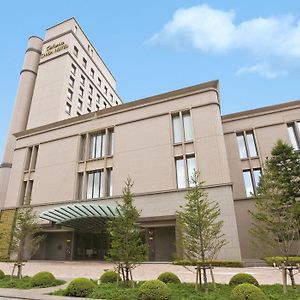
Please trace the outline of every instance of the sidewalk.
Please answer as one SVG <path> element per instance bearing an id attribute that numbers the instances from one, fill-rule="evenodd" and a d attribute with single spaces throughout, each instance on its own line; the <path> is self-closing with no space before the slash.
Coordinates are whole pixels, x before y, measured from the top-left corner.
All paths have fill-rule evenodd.
<path id="1" fill-rule="evenodd" d="M 94 261 L 93 262 L 87 261 L 82 262 L 78 261 L 65 262 L 51 261 L 28 261 L 23 270 L 24 275 L 32 276 L 38 272 L 43 271 L 49 271 L 53 273 L 55 277 L 68 281 L 77 277 L 82 277 L 98 279 L 105 269 L 113 269 L 113 265 L 109 263 Z M 236 268 L 230 268 L 216 267 L 214 270 L 215 279 L 217 283 L 228 283 L 231 277 L 238 273 L 248 273 L 254 276 L 260 284 L 270 284 L 281 283 L 281 274 L 277 269 L 270 267 L 258 267 Z M 153 279 L 158 277 L 161 273 L 166 271 L 175 273 L 184 282 L 194 282 L 195 278 L 194 273 L 181 266 L 175 266 L 171 264 L 163 263 L 147 263 L 139 266 L 133 271 L 133 277 L 135 281 Z M 50 292 L 63 288 L 68 284 L 62 286 L 39 289 L 24 290 L 10 289 L 0 289 L 0 298 L 9 299 L 43 299 L 69 300 L 88 299 L 86 298 L 76 298 L 45 295 Z M 0 262 L 0 267 L 6 274 L 10 274 L 13 266 L 11 263 Z M 300 274 L 296 274 L 295 279 L 297 284 L 300 284 Z M 188 268 L 193 271 L 193 268 Z"/>

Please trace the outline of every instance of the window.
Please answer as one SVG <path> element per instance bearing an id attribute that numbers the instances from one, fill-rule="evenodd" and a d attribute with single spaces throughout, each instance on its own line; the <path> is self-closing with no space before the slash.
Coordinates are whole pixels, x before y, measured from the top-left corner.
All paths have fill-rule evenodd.
<path id="1" fill-rule="evenodd" d="M 79 159 L 81 161 L 85 160 L 85 156 L 86 140 L 86 134 L 84 134 L 80 136 L 80 144 Z"/>
<path id="2" fill-rule="evenodd" d="M 79 98 L 78 101 L 77 106 L 79 110 L 82 110 L 83 104 L 83 103 Z"/>
<path id="3" fill-rule="evenodd" d="M 172 121 L 173 137 L 173 141 L 174 143 L 178 143 L 183 141 L 183 137 L 185 142 L 191 141 L 193 140 L 193 136 L 192 123 L 190 113 L 189 111 L 185 112 L 182 112 L 175 114 L 172 115 Z"/>
<path id="4" fill-rule="evenodd" d="M 84 90 L 81 86 L 79 89 L 79 96 L 83 97 L 84 93 Z"/>
<path id="5" fill-rule="evenodd" d="M 108 168 L 107 171 L 107 194 L 108 198 L 110 196 L 112 196 L 112 174 L 113 170 L 112 168 Z"/>
<path id="6" fill-rule="evenodd" d="M 69 85 L 72 87 L 74 87 L 75 79 L 71 76 L 70 75 L 69 81 Z"/>
<path id="7" fill-rule="evenodd" d="M 99 110 L 100 110 L 99 104 L 98 106 L 96 103 L 96 109 Z"/>
<path id="8" fill-rule="evenodd" d="M 113 95 L 111 93 L 110 96 L 111 101 L 113 101 Z"/>
<path id="9" fill-rule="evenodd" d="M 106 109 L 107 105 L 107 104 L 104 100 L 103 104 L 104 102 L 104 106 Z"/>
<path id="10" fill-rule="evenodd" d="M 93 92 L 93 88 L 90 84 L 89 86 L 89 92 L 92 96 Z"/>
<path id="11" fill-rule="evenodd" d="M 82 64 L 85 69 L 87 66 L 87 60 L 84 58 L 83 57 Z"/>
<path id="12" fill-rule="evenodd" d="M 297 134 L 300 138 L 300 121 L 294 123 L 288 124 L 288 131 L 291 142 L 292 145 L 295 150 L 300 150 L 300 141 L 297 137 Z M 298 129 L 298 134 L 297 132 Z"/>
<path id="13" fill-rule="evenodd" d="M 88 105 L 91 106 L 92 104 L 92 99 L 89 95 L 88 97 Z"/>
<path id="14" fill-rule="evenodd" d="M 183 158 L 177 158 L 175 159 L 176 169 L 177 183 L 177 187 L 178 189 L 187 187 L 186 186 L 185 177 L 184 161 Z"/>
<path id="15" fill-rule="evenodd" d="M 181 126 L 180 121 L 180 117 L 178 113 L 177 115 L 173 115 L 172 118 L 173 135 L 173 139 L 174 143 L 182 142 Z"/>
<path id="16" fill-rule="evenodd" d="M 91 68 L 91 77 L 94 78 L 95 73 L 94 69 Z"/>
<path id="17" fill-rule="evenodd" d="M 108 90 L 109 89 L 105 86 L 104 88 L 105 92 L 106 95 L 108 91 Z"/>
<path id="18" fill-rule="evenodd" d="M 177 188 L 179 189 L 193 186 L 193 183 L 191 182 L 191 178 L 194 173 L 196 169 L 196 164 L 195 155 L 191 154 L 184 157 L 176 157 L 175 160 L 176 173 L 177 181 Z"/>
<path id="19" fill-rule="evenodd" d="M 88 172 L 87 175 L 88 175 L 87 178 L 88 182 L 87 183 L 87 199 L 90 199 L 103 197 L 103 187 L 102 189 L 103 183 L 103 171 L 101 170 L 96 170 L 98 171 Z"/>
<path id="20" fill-rule="evenodd" d="M 249 131 L 248 131 L 237 133 L 237 141 L 239 150 L 239 154 L 241 159 L 257 157 L 258 156 L 256 144 L 254 136 L 254 132 L 251 130 Z"/>
<path id="21" fill-rule="evenodd" d="M 65 112 L 70 115 L 71 113 L 71 104 L 67 103 L 66 102 Z"/>
<path id="22" fill-rule="evenodd" d="M 116 105 L 119 105 L 118 101 L 116 101 Z"/>
<path id="23" fill-rule="evenodd" d="M 25 167 L 25 171 L 29 170 L 30 168 L 31 157 L 32 155 L 33 147 L 29 147 L 27 150 L 27 153 Z"/>
<path id="24" fill-rule="evenodd" d="M 93 49 L 91 49 L 91 55 L 93 58 L 93 53 L 94 53 Z"/>
<path id="25" fill-rule="evenodd" d="M 82 74 L 81 76 L 80 82 L 83 86 L 85 83 L 85 78 Z"/>
<path id="26" fill-rule="evenodd" d="M 72 100 L 73 95 L 73 91 L 69 89 L 68 88 L 67 97 L 69 100 Z"/>
<path id="27" fill-rule="evenodd" d="M 246 194 L 247 197 L 251 197 L 257 194 L 257 187 L 259 183 L 261 175 L 261 168 L 253 168 L 255 169 L 244 170 L 243 172 L 243 176 Z"/>
<path id="28" fill-rule="evenodd" d="M 90 140 L 90 154 L 89 158 L 93 159 L 98 158 L 100 158 L 104 156 L 105 142 L 105 132 L 103 131 L 92 134 L 91 133 Z"/>
<path id="29" fill-rule="evenodd" d="M 91 111 L 91 109 L 89 108 L 87 108 L 87 112 L 90 113 Z"/>
<path id="30" fill-rule="evenodd" d="M 96 100 L 99 104 L 100 102 L 100 95 L 98 93 L 97 96 Z"/>
<path id="31" fill-rule="evenodd" d="M 71 66 L 71 72 L 74 76 L 76 73 L 76 67 L 73 63 Z"/>
<path id="32" fill-rule="evenodd" d="M 78 200 L 82 199 L 83 182 L 83 174 L 84 176 L 83 172 L 79 172 L 81 173 L 78 173 L 77 182 L 77 199 L 80 199 Z"/>
<path id="33" fill-rule="evenodd" d="M 108 151 L 107 155 L 110 156 L 112 156 L 114 151 L 114 129 L 112 128 L 113 129 L 109 129 L 108 132 Z"/>
<path id="34" fill-rule="evenodd" d="M 97 80 L 98 82 L 98 86 L 101 87 L 101 80 L 98 76 Z"/>
<path id="35" fill-rule="evenodd" d="M 34 170 L 35 170 L 36 166 L 37 158 L 39 148 L 38 144 L 37 146 L 34 146 L 33 149 L 32 157 L 31 162 L 31 169 Z"/>
<path id="36" fill-rule="evenodd" d="M 78 53 L 79 51 L 77 47 L 75 45 L 73 49 L 73 54 L 77 57 L 78 57 Z"/>
<path id="37" fill-rule="evenodd" d="M 79 112 L 77 112 L 77 116 L 81 116 L 82 114 Z"/>
<path id="38" fill-rule="evenodd" d="M 74 26 L 74 32 L 76 35 L 78 28 L 77 26 Z"/>
<path id="39" fill-rule="evenodd" d="M 27 152 L 25 166 L 25 171 L 34 170 L 35 170 L 36 166 L 37 157 L 39 148 L 39 145 L 34 146 L 28 147 Z"/>
<path id="40" fill-rule="evenodd" d="M 184 131 L 184 139 L 185 141 L 189 141 L 193 139 L 192 124 L 190 113 L 191 112 L 185 112 L 183 113 L 182 114 L 183 123 Z"/>

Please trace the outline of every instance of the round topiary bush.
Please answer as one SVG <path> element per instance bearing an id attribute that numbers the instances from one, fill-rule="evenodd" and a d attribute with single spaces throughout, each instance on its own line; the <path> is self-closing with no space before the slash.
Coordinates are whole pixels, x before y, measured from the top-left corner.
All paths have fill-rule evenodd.
<path id="1" fill-rule="evenodd" d="M 5 277 L 5 273 L 0 269 L 0 279 L 3 279 Z"/>
<path id="2" fill-rule="evenodd" d="M 169 300 L 171 297 L 171 291 L 167 285 L 163 282 L 159 280 L 149 280 L 142 284 L 138 292 L 138 299 L 141 300 Z"/>
<path id="3" fill-rule="evenodd" d="M 32 277 L 31 282 L 32 286 L 37 286 L 41 287 L 44 286 L 48 286 L 56 280 L 53 274 L 49 272 L 43 271 L 45 272 L 40 272 L 36 274 Z"/>
<path id="4" fill-rule="evenodd" d="M 247 283 L 243 283 L 235 287 L 231 292 L 230 300 L 268 300 L 268 298 L 263 292 L 260 288 L 257 287 L 252 284 Z"/>
<path id="5" fill-rule="evenodd" d="M 254 284 L 252 285 L 258 286 L 259 284 L 257 280 L 251 275 L 246 273 L 238 273 L 231 278 L 229 282 L 229 285 L 237 285 L 245 283 Z"/>
<path id="6" fill-rule="evenodd" d="M 158 278 L 161 281 L 167 284 L 168 283 L 173 283 L 177 284 L 181 283 L 181 282 L 177 275 L 171 272 L 163 272 L 165 273 L 161 273 Z"/>
<path id="7" fill-rule="evenodd" d="M 90 280 L 85 278 L 78 278 L 74 279 L 70 282 L 65 291 L 65 295 L 67 296 L 80 297 L 85 297 L 91 293 L 94 289 L 95 288 L 95 284 Z"/>
<path id="8" fill-rule="evenodd" d="M 115 272 L 110 270 L 108 271 L 106 271 L 101 275 L 100 280 L 101 283 L 113 283 L 117 282 L 117 278 L 120 282 L 121 280 L 120 276 Z"/>

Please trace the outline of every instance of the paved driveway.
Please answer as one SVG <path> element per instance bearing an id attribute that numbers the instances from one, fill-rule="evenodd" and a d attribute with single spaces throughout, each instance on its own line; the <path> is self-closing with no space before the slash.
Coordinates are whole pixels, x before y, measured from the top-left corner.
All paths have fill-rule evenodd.
<path id="1" fill-rule="evenodd" d="M 112 269 L 113 265 L 109 263 L 93 261 L 95 262 L 82 262 L 76 261 L 68 262 L 46 261 L 31 261 L 26 263 L 23 274 L 31 276 L 41 271 L 50 271 L 57 277 L 66 280 L 78 277 L 83 277 L 97 279 L 103 273 L 105 269 Z M 228 268 L 218 267 L 214 269 L 215 280 L 219 283 L 228 283 L 230 279 L 234 274 L 242 272 L 251 274 L 258 280 L 260 284 L 268 284 L 281 283 L 281 274 L 278 270 L 271 267 L 258 267 L 236 268 Z M 195 276 L 193 272 L 193 268 L 189 268 L 191 271 L 181 266 L 175 266 L 171 264 L 147 263 L 138 266 L 133 272 L 133 276 L 135 280 L 147 280 L 157 278 L 160 273 L 167 271 L 173 272 L 178 275 L 181 280 L 185 282 L 192 282 L 195 280 Z M 10 274 L 12 270 L 13 264 L 11 263 L 0 262 L 0 267 L 6 274 Z M 300 284 L 300 276 L 298 273 L 295 278 L 297 283 Z"/>

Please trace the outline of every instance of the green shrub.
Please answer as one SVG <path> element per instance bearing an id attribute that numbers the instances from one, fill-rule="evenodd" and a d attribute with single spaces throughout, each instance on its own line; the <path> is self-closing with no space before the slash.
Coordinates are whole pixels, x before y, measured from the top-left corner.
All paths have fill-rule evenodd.
<path id="1" fill-rule="evenodd" d="M 166 284 L 159 280 L 149 280 L 142 284 L 138 292 L 138 299 L 141 300 L 166 300 L 170 299 L 171 295 L 171 291 Z"/>
<path id="2" fill-rule="evenodd" d="M 75 279 L 74 279 L 70 282 L 65 291 L 65 295 L 68 296 L 81 297 L 85 297 L 94 291 L 95 285 L 91 280 L 84 278 L 77 278 Z"/>
<path id="3" fill-rule="evenodd" d="M 240 261 L 212 261 L 214 262 L 209 262 L 206 264 L 210 264 L 215 267 L 236 267 L 240 268 L 244 267 L 243 263 Z M 177 260 L 173 261 L 173 264 L 176 265 L 180 265 L 195 266 L 197 263 L 197 261 L 196 260 L 192 260 L 182 259 L 181 260 Z M 200 266 L 204 264 L 202 262 L 198 262 Z"/>
<path id="4" fill-rule="evenodd" d="M 268 300 L 268 298 L 263 292 L 260 288 L 257 287 L 252 284 L 247 283 L 243 283 L 235 287 L 231 292 L 230 299 L 233 300 Z"/>
<path id="5" fill-rule="evenodd" d="M 115 272 L 113 271 L 106 271 L 101 275 L 100 280 L 100 282 L 103 283 L 112 283 L 117 282 L 117 280 L 118 278 L 120 282 L 121 280 L 120 276 Z"/>
<path id="6" fill-rule="evenodd" d="M 253 284 L 253 285 L 257 286 L 259 285 L 257 280 L 251 275 L 246 273 L 238 273 L 231 278 L 229 282 L 229 285 L 237 285 L 245 283 Z"/>
<path id="7" fill-rule="evenodd" d="M 5 278 L 5 274 L 0 268 L 0 279 L 1 279 Z"/>
<path id="8" fill-rule="evenodd" d="M 273 262 L 274 263 L 278 266 L 285 262 L 286 261 L 286 257 L 278 256 L 273 256 L 271 257 L 267 257 L 264 259 L 267 264 L 271 266 L 273 266 Z M 291 256 L 293 257 L 289 257 L 289 264 L 296 266 L 298 264 L 300 264 L 300 256 Z"/>
<path id="9" fill-rule="evenodd" d="M 173 283 L 177 284 L 181 283 L 181 282 L 177 275 L 171 272 L 165 272 L 161 274 L 160 274 L 158 278 L 161 281 L 167 284 L 168 283 Z"/>
<path id="10" fill-rule="evenodd" d="M 47 272 L 43 271 L 45 272 L 40 272 L 36 274 L 32 277 L 31 282 L 32 286 L 37 287 L 48 286 L 56 280 L 53 274 L 49 272 Z"/>

